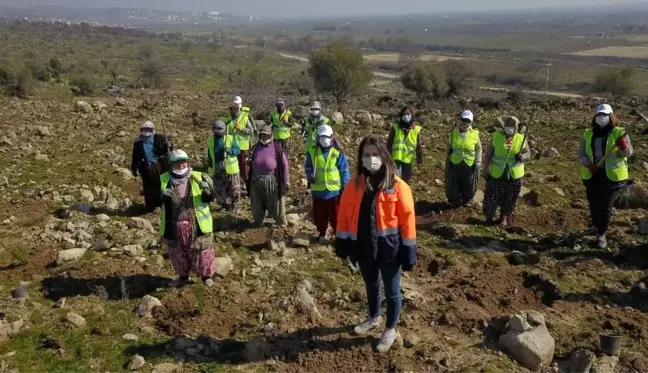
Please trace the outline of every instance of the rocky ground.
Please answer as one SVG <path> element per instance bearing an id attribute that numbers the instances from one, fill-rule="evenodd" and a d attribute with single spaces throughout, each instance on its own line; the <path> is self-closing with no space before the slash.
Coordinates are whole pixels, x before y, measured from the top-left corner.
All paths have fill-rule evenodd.
<path id="1" fill-rule="evenodd" d="M 128 171 L 131 146 L 140 122 L 150 118 L 199 164 L 205 157 L 208 122 L 227 102 L 200 94 L 176 93 L 82 102 L 1 99 L 0 178 L 0 312 L 0 372 L 55 371 L 135 371 L 150 372 L 229 371 L 260 372 L 365 371 L 369 372 L 444 371 L 487 372 L 542 370 L 548 372 L 640 372 L 648 370 L 648 297 L 643 270 L 648 267 L 645 251 L 648 223 L 643 220 L 646 201 L 645 123 L 635 124 L 632 109 L 648 109 L 646 103 L 635 100 L 615 105 L 623 122 L 628 124 L 637 155 L 630 160 L 634 184 L 619 201 L 610 236 L 611 251 L 598 250 L 583 232 L 587 224 L 587 208 L 575 158 L 578 140 L 597 101 L 564 100 L 512 103 L 490 97 L 438 104 L 418 113 L 424 124 L 425 166 L 416 171 L 412 185 L 416 200 L 420 260 L 414 271 L 403 275 L 403 308 L 399 346 L 383 356 L 372 351 L 379 333 L 362 338 L 350 335 L 351 326 L 365 317 L 365 298 L 361 278 L 350 266 L 335 257 L 330 246 L 313 242 L 314 227 L 309 221 L 310 198 L 303 179 L 303 160 L 296 150 L 291 156 L 293 185 L 289 198 L 289 228 L 248 228 L 249 205 L 235 218 L 214 210 L 219 277 L 214 288 L 208 289 L 198 283 L 178 290 L 165 287 L 174 274 L 157 239 L 157 215 L 141 215 L 140 183 Z M 517 214 L 516 227 L 505 229 L 481 226 L 480 200 L 473 207 L 451 210 L 445 205 L 443 187 L 444 150 L 454 114 L 466 106 L 476 113 L 485 144 L 489 127 L 497 115 L 516 114 L 524 123 L 536 109 L 529 131 L 535 159 L 527 165 L 528 174 Z M 358 100 L 353 108 L 371 108 L 370 112 L 352 110 L 344 116 L 331 113 L 339 138 L 355 166 L 357 144 L 362 135 L 372 132 L 386 135 L 390 117 L 399 104 L 392 97 L 369 95 Z M 599 333 L 621 334 L 624 345 L 618 357 L 605 357 L 599 349 Z M 291 100 L 306 105 L 307 96 Z"/>

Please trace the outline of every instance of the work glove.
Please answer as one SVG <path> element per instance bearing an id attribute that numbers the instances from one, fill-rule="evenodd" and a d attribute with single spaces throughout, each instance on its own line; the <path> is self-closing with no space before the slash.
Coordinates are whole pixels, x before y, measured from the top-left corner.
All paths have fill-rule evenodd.
<path id="1" fill-rule="evenodd" d="M 172 197 L 174 193 L 172 189 L 171 188 L 167 188 L 162 192 L 162 196 L 165 197 L 170 198 Z"/>
<path id="2" fill-rule="evenodd" d="M 204 181 L 203 180 L 200 184 L 200 188 L 204 191 L 209 191 L 210 188 L 208 183 Z"/>
<path id="3" fill-rule="evenodd" d="M 628 146 L 627 140 L 626 140 L 625 136 L 624 136 L 617 139 L 616 142 L 617 147 L 621 150 L 626 150 Z"/>
<path id="4" fill-rule="evenodd" d="M 598 167 L 593 163 L 589 163 L 587 166 L 587 167 L 591 174 L 593 174 L 597 172 L 598 171 Z"/>

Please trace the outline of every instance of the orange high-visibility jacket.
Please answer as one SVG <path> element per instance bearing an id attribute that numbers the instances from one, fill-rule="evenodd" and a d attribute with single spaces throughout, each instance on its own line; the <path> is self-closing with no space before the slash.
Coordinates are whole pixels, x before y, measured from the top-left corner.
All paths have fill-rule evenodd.
<path id="1" fill-rule="evenodd" d="M 410 187 L 397 176 L 392 189 L 378 191 L 376 198 L 376 204 L 375 218 L 376 230 L 371 239 L 377 243 L 372 251 L 380 250 L 389 258 L 394 258 L 399 255 L 399 251 L 403 250 L 407 251 L 407 256 L 415 255 L 416 235 L 416 228 L 414 204 Z M 357 241 L 358 237 L 358 225 L 361 202 L 366 188 L 365 178 L 361 177 L 359 186 L 353 177 L 343 191 L 339 208 L 336 233 L 336 238 Z M 377 256 L 377 252 L 372 254 Z"/>

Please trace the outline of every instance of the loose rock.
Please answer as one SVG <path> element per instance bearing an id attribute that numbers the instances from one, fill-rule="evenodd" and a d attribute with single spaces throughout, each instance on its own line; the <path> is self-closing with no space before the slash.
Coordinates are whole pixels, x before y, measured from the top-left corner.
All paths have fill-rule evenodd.
<path id="1" fill-rule="evenodd" d="M 139 245 L 129 245 L 123 247 L 123 251 L 129 255 L 129 256 L 134 257 L 143 255 L 144 251 L 144 249 Z"/>
<path id="2" fill-rule="evenodd" d="M 172 373 L 180 369 L 180 366 L 176 364 L 170 363 L 160 363 L 162 364 L 158 364 L 153 367 L 153 373 Z"/>
<path id="3" fill-rule="evenodd" d="M 142 299 L 142 301 L 135 311 L 139 316 L 144 316 L 151 315 L 153 308 L 159 306 L 163 306 L 160 300 L 154 297 L 149 295 L 145 295 Z"/>
<path id="4" fill-rule="evenodd" d="M 648 235 L 648 218 L 644 218 L 639 221 L 638 228 L 639 234 L 644 235 Z"/>
<path id="5" fill-rule="evenodd" d="M 151 222 L 143 218 L 135 217 L 133 217 L 128 220 L 127 224 L 126 224 L 128 228 L 134 229 L 138 229 L 148 231 L 152 233 L 156 232 L 155 231 Z"/>
<path id="6" fill-rule="evenodd" d="M 215 271 L 215 275 L 217 275 L 224 278 L 228 275 L 230 271 L 234 268 L 233 263 L 231 258 L 228 255 L 224 257 L 215 258 L 214 261 Z"/>
<path id="7" fill-rule="evenodd" d="M 602 356 L 597 358 L 592 367 L 591 373 L 614 373 L 617 365 L 619 361 L 619 358 L 615 356 Z"/>
<path id="8" fill-rule="evenodd" d="M 310 241 L 306 239 L 302 238 L 294 238 L 292 241 L 293 246 L 295 247 L 308 248 L 310 245 Z"/>
<path id="9" fill-rule="evenodd" d="M 72 262 L 76 261 L 82 258 L 86 252 L 86 249 L 78 248 L 63 250 L 58 253 L 57 261 L 57 265 L 61 265 L 65 263 Z"/>
<path id="10" fill-rule="evenodd" d="M 78 328 L 81 328 L 85 326 L 87 322 L 86 321 L 83 317 L 75 313 L 71 312 L 69 312 L 66 317 L 66 321 L 75 326 Z"/>
<path id="11" fill-rule="evenodd" d="M 413 333 L 408 333 L 405 337 L 403 341 L 403 345 L 407 348 L 411 348 L 417 345 L 420 341 L 421 340 L 419 336 Z"/>
<path id="12" fill-rule="evenodd" d="M 555 342 L 545 325 L 544 320 L 535 315 L 532 316 L 532 322 L 535 323 L 542 321 L 542 323 L 536 326 L 532 326 L 529 322 L 527 312 L 522 312 L 521 314 L 513 315 L 509 320 L 508 330 L 499 339 L 499 344 L 508 354 L 519 362 L 528 369 L 535 371 L 550 364 L 553 359 L 555 346 Z"/>
<path id="13" fill-rule="evenodd" d="M 79 113 L 88 114 L 93 112 L 93 110 L 92 106 L 88 103 L 84 101 L 77 101 L 74 106 L 74 111 Z"/>
<path id="14" fill-rule="evenodd" d="M 129 333 L 124 335 L 123 335 L 122 339 L 128 341 L 137 341 L 139 339 L 137 335 Z"/>
<path id="15" fill-rule="evenodd" d="M 594 353 L 588 350 L 578 349 L 572 353 L 570 358 L 569 373 L 589 373 L 596 359 L 596 357 Z"/>
<path id="16" fill-rule="evenodd" d="M 145 360 L 142 356 L 138 355 L 134 355 L 136 356 L 133 356 L 128 366 L 129 370 L 137 370 L 141 368 L 145 365 Z"/>

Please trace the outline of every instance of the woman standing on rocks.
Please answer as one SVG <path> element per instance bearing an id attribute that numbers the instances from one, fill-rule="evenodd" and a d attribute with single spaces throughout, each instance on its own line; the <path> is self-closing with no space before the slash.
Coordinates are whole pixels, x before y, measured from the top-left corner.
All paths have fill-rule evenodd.
<path id="1" fill-rule="evenodd" d="M 486 217 L 486 223 L 490 225 L 495 224 L 508 225 L 513 224 L 512 217 L 522 186 L 522 179 L 525 173 L 524 163 L 530 159 L 531 154 L 524 135 L 518 133 L 519 121 L 517 117 L 511 115 L 499 123 L 503 125 L 502 131 L 497 130 L 493 133 L 492 142 L 484 158 L 484 171 L 487 180 L 483 210 Z M 496 222 L 495 216 L 499 206 L 500 216 Z"/>
<path id="2" fill-rule="evenodd" d="M 189 277 L 191 271 L 200 277 L 206 286 L 210 287 L 214 285 L 212 278 L 214 274 L 213 222 L 209 207 L 209 203 L 214 200 L 214 190 L 211 178 L 207 175 L 199 172 L 194 172 L 189 166 L 187 154 L 181 150 L 175 150 L 170 154 L 171 172 L 164 173 L 161 177 L 162 207 L 160 218 L 160 234 L 167 246 L 170 259 L 178 278 L 172 281 L 168 286 L 175 287 L 182 286 L 190 283 Z"/>
<path id="3" fill-rule="evenodd" d="M 165 168 L 166 156 L 172 149 L 172 146 L 165 135 L 156 134 L 154 123 L 147 121 L 140 126 L 140 135 L 134 140 L 131 165 L 131 170 L 134 176 L 140 175 L 142 180 L 146 210 L 151 213 L 158 206 L 159 196 L 160 174 Z"/>
<path id="4" fill-rule="evenodd" d="M 281 226 L 286 226 L 285 201 L 285 195 L 290 185 L 290 179 L 288 159 L 286 154 L 279 143 L 273 142 L 273 132 L 271 126 L 265 125 L 259 129 L 259 142 L 251 150 L 250 173 L 247 181 L 251 204 L 254 226 L 261 227 L 267 214 L 275 219 L 276 223 Z"/>
<path id="5" fill-rule="evenodd" d="M 607 248 L 606 233 L 611 219 L 614 200 L 620 188 L 626 185 L 629 177 L 627 158 L 633 154 L 633 149 L 629 137 L 622 127 L 618 127 L 618 122 L 611 106 L 607 104 L 602 104 L 597 107 L 595 115 L 591 123 L 590 128 L 586 129 L 580 143 L 578 155 L 581 166 L 580 174 L 586 189 L 586 193 L 590 208 L 591 223 L 596 232 L 597 245 L 603 249 Z"/>
<path id="6" fill-rule="evenodd" d="M 311 185 L 313 216 L 319 235 L 320 242 L 326 240 L 326 234 L 329 224 L 334 231 L 336 227 L 340 200 L 340 196 L 350 178 L 347 159 L 343 151 L 333 143 L 333 129 L 328 125 L 321 125 L 318 130 L 318 144 L 307 153 L 305 167 L 307 179 Z"/>
<path id="7" fill-rule="evenodd" d="M 475 195 L 479 179 L 479 173 L 482 161 L 482 146 L 479 131 L 472 128 L 474 117 L 472 112 L 467 110 L 462 113 L 457 127 L 452 131 L 447 151 L 446 170 L 445 176 L 446 184 L 446 195 L 450 204 L 454 207 L 471 204 Z"/>
<path id="8" fill-rule="evenodd" d="M 406 106 L 401 109 L 398 120 L 393 124 L 387 140 L 387 148 L 391 151 L 391 155 L 396 165 L 397 175 L 405 181 L 409 183 L 412 175 L 413 167 L 415 161 L 419 167 L 422 163 L 423 159 L 421 131 L 421 126 L 414 120 L 414 109 Z"/>
<path id="9" fill-rule="evenodd" d="M 352 263 L 358 263 L 365 284 L 369 311 L 368 318 L 353 329 L 356 334 L 362 335 L 380 326 L 381 322 L 380 315 L 381 311 L 380 280 L 381 276 L 387 300 L 387 316 L 386 325 L 376 349 L 380 352 L 385 352 L 390 349 L 397 337 L 396 328 L 401 307 L 400 290 L 401 269 L 405 271 L 411 271 L 416 262 L 416 225 L 413 199 L 410 187 L 396 175 L 396 167 L 383 141 L 374 135 L 364 138 L 359 147 L 357 172 L 343 192 L 339 212 L 335 246 L 336 255 L 343 259 L 349 257 Z"/>
<path id="10" fill-rule="evenodd" d="M 238 158 L 240 150 L 237 142 L 232 135 L 227 134 L 227 125 L 222 121 L 218 120 L 213 123 L 213 136 L 208 139 L 208 174 L 212 176 L 216 195 L 215 197 L 218 204 L 225 210 L 230 212 L 235 210 L 240 194 L 240 180 Z"/>

